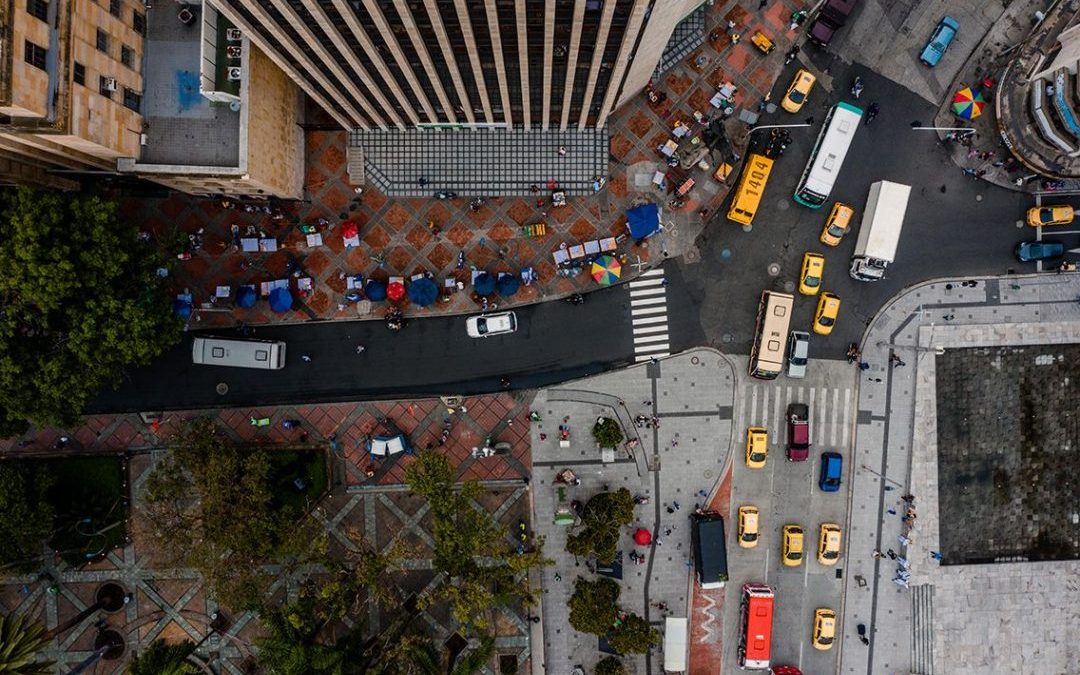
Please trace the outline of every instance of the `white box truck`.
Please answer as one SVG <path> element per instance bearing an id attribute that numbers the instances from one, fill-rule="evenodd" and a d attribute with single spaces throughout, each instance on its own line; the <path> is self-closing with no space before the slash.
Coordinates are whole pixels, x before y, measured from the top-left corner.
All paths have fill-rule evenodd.
<path id="1" fill-rule="evenodd" d="M 867 202 L 862 218 L 859 232 L 850 268 L 850 276 L 854 279 L 864 281 L 875 281 L 882 278 L 888 265 L 894 262 L 911 188 L 910 186 L 888 181 L 879 181 L 871 185 Z"/>
<path id="2" fill-rule="evenodd" d="M 688 639 L 688 618 L 667 617 L 665 621 L 664 640 L 664 672 L 669 673 L 684 673 L 687 669 Z"/>

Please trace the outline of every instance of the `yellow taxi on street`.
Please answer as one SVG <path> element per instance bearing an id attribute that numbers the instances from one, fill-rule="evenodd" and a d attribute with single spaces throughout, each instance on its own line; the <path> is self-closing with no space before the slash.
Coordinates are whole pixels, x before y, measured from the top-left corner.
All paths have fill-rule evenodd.
<path id="1" fill-rule="evenodd" d="M 804 542 L 804 535 L 803 530 L 799 525 L 789 524 L 782 527 L 782 560 L 784 566 L 795 567 L 800 566 L 803 558 Z"/>
<path id="2" fill-rule="evenodd" d="M 828 217 L 820 238 L 821 243 L 830 246 L 837 246 L 849 229 L 854 215 L 854 208 L 840 202 L 835 202 Z"/>
<path id="3" fill-rule="evenodd" d="M 834 523 L 823 523 L 820 527 L 818 554 L 818 562 L 823 565 L 830 566 L 835 565 L 840 557 L 841 543 L 841 529 L 839 525 Z"/>
<path id="4" fill-rule="evenodd" d="M 759 509 L 755 506 L 749 505 L 739 506 L 738 513 L 738 543 L 741 548 L 752 548 L 757 546 L 759 535 Z"/>
<path id="5" fill-rule="evenodd" d="M 799 292 L 804 295 L 812 296 L 817 294 L 821 287 L 822 279 L 825 263 L 825 258 L 820 254 L 807 251 L 804 255 L 799 281 Z"/>
<path id="6" fill-rule="evenodd" d="M 1027 211 L 1027 223 L 1029 226 L 1036 227 L 1058 225 L 1064 225 L 1072 223 L 1074 218 L 1074 210 L 1072 206 L 1068 205 L 1045 205 L 1040 207 L 1033 207 Z"/>
<path id="7" fill-rule="evenodd" d="M 816 77 L 805 69 L 800 69 L 796 74 L 781 103 L 781 107 L 788 112 L 793 113 L 797 113 L 802 108 L 806 101 L 811 90 L 816 82 Z"/>
<path id="8" fill-rule="evenodd" d="M 841 304 L 840 298 L 835 294 L 827 292 L 823 292 L 820 297 L 818 302 L 812 327 L 815 333 L 822 335 L 826 335 L 830 334 L 836 322 Z"/>
<path id="9" fill-rule="evenodd" d="M 746 464 L 748 468 L 755 469 L 760 469 L 764 467 L 766 462 L 768 441 L 767 430 L 762 427 L 752 427 L 747 428 L 746 447 Z"/>
<path id="10" fill-rule="evenodd" d="M 812 644 L 815 649 L 823 651 L 831 649 L 835 638 L 836 626 L 836 615 L 835 611 L 829 608 L 818 608 L 815 612 L 814 619 Z"/>

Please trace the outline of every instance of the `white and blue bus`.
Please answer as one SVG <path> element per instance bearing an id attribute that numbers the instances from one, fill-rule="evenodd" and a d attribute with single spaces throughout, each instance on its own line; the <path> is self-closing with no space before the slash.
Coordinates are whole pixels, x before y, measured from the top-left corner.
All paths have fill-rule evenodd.
<path id="1" fill-rule="evenodd" d="M 800 180 L 793 197 L 797 203 L 810 208 L 820 208 L 828 199 L 863 114 L 862 109 L 844 102 L 838 102 L 829 112 Z"/>

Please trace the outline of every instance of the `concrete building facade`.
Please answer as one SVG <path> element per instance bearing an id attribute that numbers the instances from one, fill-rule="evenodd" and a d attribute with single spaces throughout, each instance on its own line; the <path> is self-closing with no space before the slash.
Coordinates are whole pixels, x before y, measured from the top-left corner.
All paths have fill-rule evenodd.
<path id="1" fill-rule="evenodd" d="M 562 130 L 603 126 L 612 110 L 646 86 L 677 23 L 704 2 L 700 0 L 209 0 L 343 127 L 353 129 L 383 129 L 421 126 L 537 128 Z"/>

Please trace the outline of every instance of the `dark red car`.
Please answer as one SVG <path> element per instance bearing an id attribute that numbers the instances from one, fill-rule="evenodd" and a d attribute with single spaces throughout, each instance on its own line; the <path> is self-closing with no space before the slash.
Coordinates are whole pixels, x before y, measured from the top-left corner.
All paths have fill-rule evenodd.
<path id="1" fill-rule="evenodd" d="M 807 404 L 793 403 L 788 406 L 787 412 L 788 424 L 788 432 L 787 457 L 789 461 L 804 461 L 808 459 L 810 443 L 809 410 Z"/>

